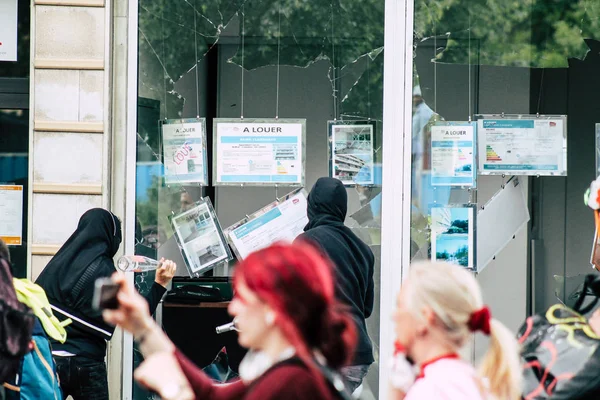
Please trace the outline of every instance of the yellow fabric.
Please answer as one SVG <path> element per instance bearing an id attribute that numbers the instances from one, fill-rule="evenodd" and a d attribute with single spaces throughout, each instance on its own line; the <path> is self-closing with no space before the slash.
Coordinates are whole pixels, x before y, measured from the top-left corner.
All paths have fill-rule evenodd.
<path id="1" fill-rule="evenodd" d="M 43 289 L 38 285 L 27 279 L 21 279 L 13 278 L 13 284 L 19 301 L 30 307 L 34 313 L 40 320 L 45 331 L 48 336 L 62 343 L 66 342 L 66 331 L 64 327 L 71 323 L 71 319 L 60 322 L 53 313 L 46 295 Z"/>

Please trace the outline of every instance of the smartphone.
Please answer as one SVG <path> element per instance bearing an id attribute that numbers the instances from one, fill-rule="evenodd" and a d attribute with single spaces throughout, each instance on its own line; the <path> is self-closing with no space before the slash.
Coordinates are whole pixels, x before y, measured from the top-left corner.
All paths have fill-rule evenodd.
<path id="1" fill-rule="evenodd" d="M 110 278 L 101 278 L 96 280 L 95 285 L 94 293 L 92 301 L 92 305 L 94 309 L 98 310 L 109 309 L 117 309 L 119 304 L 118 305 L 117 295 L 120 288 L 120 284 L 116 283 Z"/>

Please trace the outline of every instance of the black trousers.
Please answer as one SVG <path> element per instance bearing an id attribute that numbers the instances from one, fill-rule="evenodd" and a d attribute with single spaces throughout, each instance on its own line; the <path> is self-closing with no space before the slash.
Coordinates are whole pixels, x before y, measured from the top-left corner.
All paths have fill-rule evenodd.
<path id="1" fill-rule="evenodd" d="M 100 361 L 78 356 L 65 357 L 55 356 L 59 378 L 64 400 L 70 395 L 76 400 L 109 400 L 108 393 L 107 370 L 104 361 Z"/>

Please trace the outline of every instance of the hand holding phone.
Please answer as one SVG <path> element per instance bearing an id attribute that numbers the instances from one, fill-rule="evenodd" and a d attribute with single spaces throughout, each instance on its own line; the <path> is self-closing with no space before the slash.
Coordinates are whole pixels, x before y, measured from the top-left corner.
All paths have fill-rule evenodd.
<path id="1" fill-rule="evenodd" d="M 115 282 L 110 278 L 101 278 L 96 280 L 94 293 L 92 303 L 93 308 L 97 310 L 112 309 L 118 309 L 119 305 L 117 295 L 121 287 L 120 283 Z"/>

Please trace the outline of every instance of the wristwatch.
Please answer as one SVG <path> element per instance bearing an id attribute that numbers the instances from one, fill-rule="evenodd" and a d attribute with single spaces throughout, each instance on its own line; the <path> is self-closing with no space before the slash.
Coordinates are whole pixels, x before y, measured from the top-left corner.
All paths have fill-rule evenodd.
<path id="1" fill-rule="evenodd" d="M 177 400 L 182 391 L 182 387 L 180 384 L 174 383 L 168 383 L 161 389 L 160 394 L 161 398 L 164 400 Z"/>

